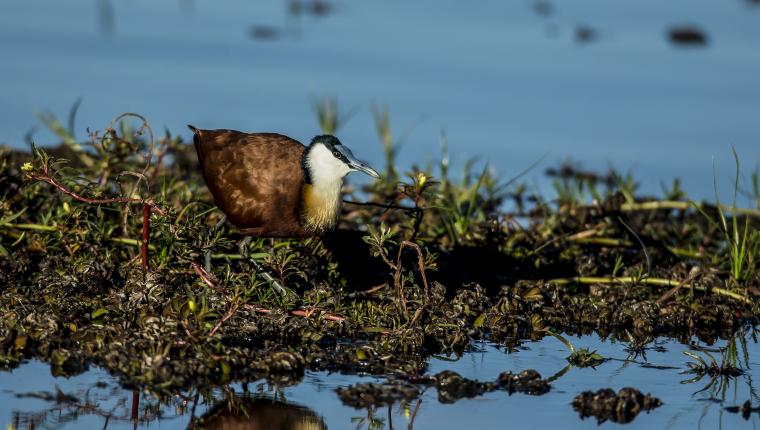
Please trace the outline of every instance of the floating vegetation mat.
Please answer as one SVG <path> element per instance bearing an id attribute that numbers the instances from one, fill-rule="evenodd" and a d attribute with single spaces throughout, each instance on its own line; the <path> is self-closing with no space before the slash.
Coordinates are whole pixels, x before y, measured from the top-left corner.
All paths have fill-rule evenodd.
<path id="1" fill-rule="evenodd" d="M 340 229 L 324 237 L 301 240 L 254 239 L 241 254 L 236 230 L 223 223 L 200 176 L 193 145 L 168 133 L 158 137 L 142 117 L 128 113 L 82 142 L 51 116 L 44 119 L 63 141 L 60 146 L 26 152 L 3 149 L 0 159 L 0 366 L 11 369 L 27 358 L 49 361 L 55 374 L 77 374 L 93 364 L 107 369 L 124 383 L 168 391 L 195 385 L 265 378 L 285 384 L 299 380 L 305 369 L 395 376 L 404 381 L 424 375 L 427 355 L 465 350 L 473 339 L 486 339 L 510 348 L 555 333 L 591 333 L 628 342 L 634 354 L 657 335 L 711 342 L 757 322 L 760 248 L 760 212 L 755 208 L 738 208 L 734 202 L 693 202 L 675 183 L 659 199 L 639 195 L 634 178 L 612 171 L 600 174 L 565 165 L 545 170 L 556 186 L 552 197 L 534 193 L 521 176 L 508 180 L 496 178 L 489 168 L 468 163 L 463 172 L 452 175 L 445 151 L 438 166 L 416 167 L 403 175 L 395 165 L 395 147 L 386 112 L 374 112 L 387 158 L 382 180 L 346 190 Z M 515 375 L 497 382 L 458 381 L 438 375 L 435 383 L 450 400 L 485 390 L 544 390 L 542 379 Z M 370 386 L 352 388 L 379 397 L 406 398 L 411 391 L 401 385 L 386 391 Z M 572 347 L 574 365 L 597 365 L 604 357 Z M 760 203 L 757 173 L 746 193 Z M 324 130 L 333 131 L 339 124 L 322 114 Z"/>
<path id="2" fill-rule="evenodd" d="M 621 389 L 616 393 L 611 389 L 602 389 L 595 392 L 589 391 L 583 392 L 573 399 L 573 407 L 582 417 L 595 416 L 600 424 L 605 421 L 609 420 L 620 423 L 629 423 L 642 411 L 649 411 L 663 405 L 658 398 L 643 394 L 639 391 L 633 388 L 626 387 Z"/>

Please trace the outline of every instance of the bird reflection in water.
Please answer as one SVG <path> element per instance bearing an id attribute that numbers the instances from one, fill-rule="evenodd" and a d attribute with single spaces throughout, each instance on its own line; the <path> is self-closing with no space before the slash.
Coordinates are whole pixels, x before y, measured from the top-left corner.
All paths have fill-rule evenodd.
<path id="1" fill-rule="evenodd" d="M 230 430 L 327 430 L 323 418 L 308 408 L 294 404 L 281 402 L 266 398 L 238 397 L 236 396 L 218 403 L 198 420 L 190 425 L 188 429 Z"/>

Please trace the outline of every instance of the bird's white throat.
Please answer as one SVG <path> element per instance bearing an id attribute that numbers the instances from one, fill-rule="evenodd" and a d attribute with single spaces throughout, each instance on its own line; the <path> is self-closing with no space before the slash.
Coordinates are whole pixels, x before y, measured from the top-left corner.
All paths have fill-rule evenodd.
<path id="1" fill-rule="evenodd" d="M 306 156 L 306 165 L 312 183 L 305 185 L 303 200 L 303 217 L 307 228 L 317 231 L 329 229 L 337 222 L 341 204 L 341 190 L 343 179 L 351 170 L 344 162 L 334 156 L 326 146 L 321 143 L 317 143 L 310 148 Z"/>

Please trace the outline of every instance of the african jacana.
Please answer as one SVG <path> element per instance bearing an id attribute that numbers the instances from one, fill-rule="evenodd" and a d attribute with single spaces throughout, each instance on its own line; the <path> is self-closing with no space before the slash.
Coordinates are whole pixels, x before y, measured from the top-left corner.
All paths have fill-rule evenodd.
<path id="1" fill-rule="evenodd" d="M 314 137 L 308 146 L 283 135 L 272 133 L 244 133 L 232 130 L 203 130 L 187 125 L 194 133 L 194 143 L 204 178 L 216 204 L 240 233 L 247 236 L 292 238 L 321 235 L 335 228 L 340 213 L 343 178 L 352 171 L 360 171 L 376 178 L 380 175 L 365 163 L 356 159 L 350 150 L 334 136 L 322 135 Z"/>

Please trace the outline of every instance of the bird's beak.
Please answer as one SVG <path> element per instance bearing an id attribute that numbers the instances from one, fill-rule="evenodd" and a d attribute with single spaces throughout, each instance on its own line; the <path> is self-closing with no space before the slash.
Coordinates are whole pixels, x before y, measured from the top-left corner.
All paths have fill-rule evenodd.
<path id="1" fill-rule="evenodd" d="M 354 158 L 349 158 L 349 163 L 348 164 L 351 169 L 356 171 L 360 171 L 365 173 L 375 178 L 379 178 L 380 176 L 378 172 L 371 167 L 365 163 Z"/>

